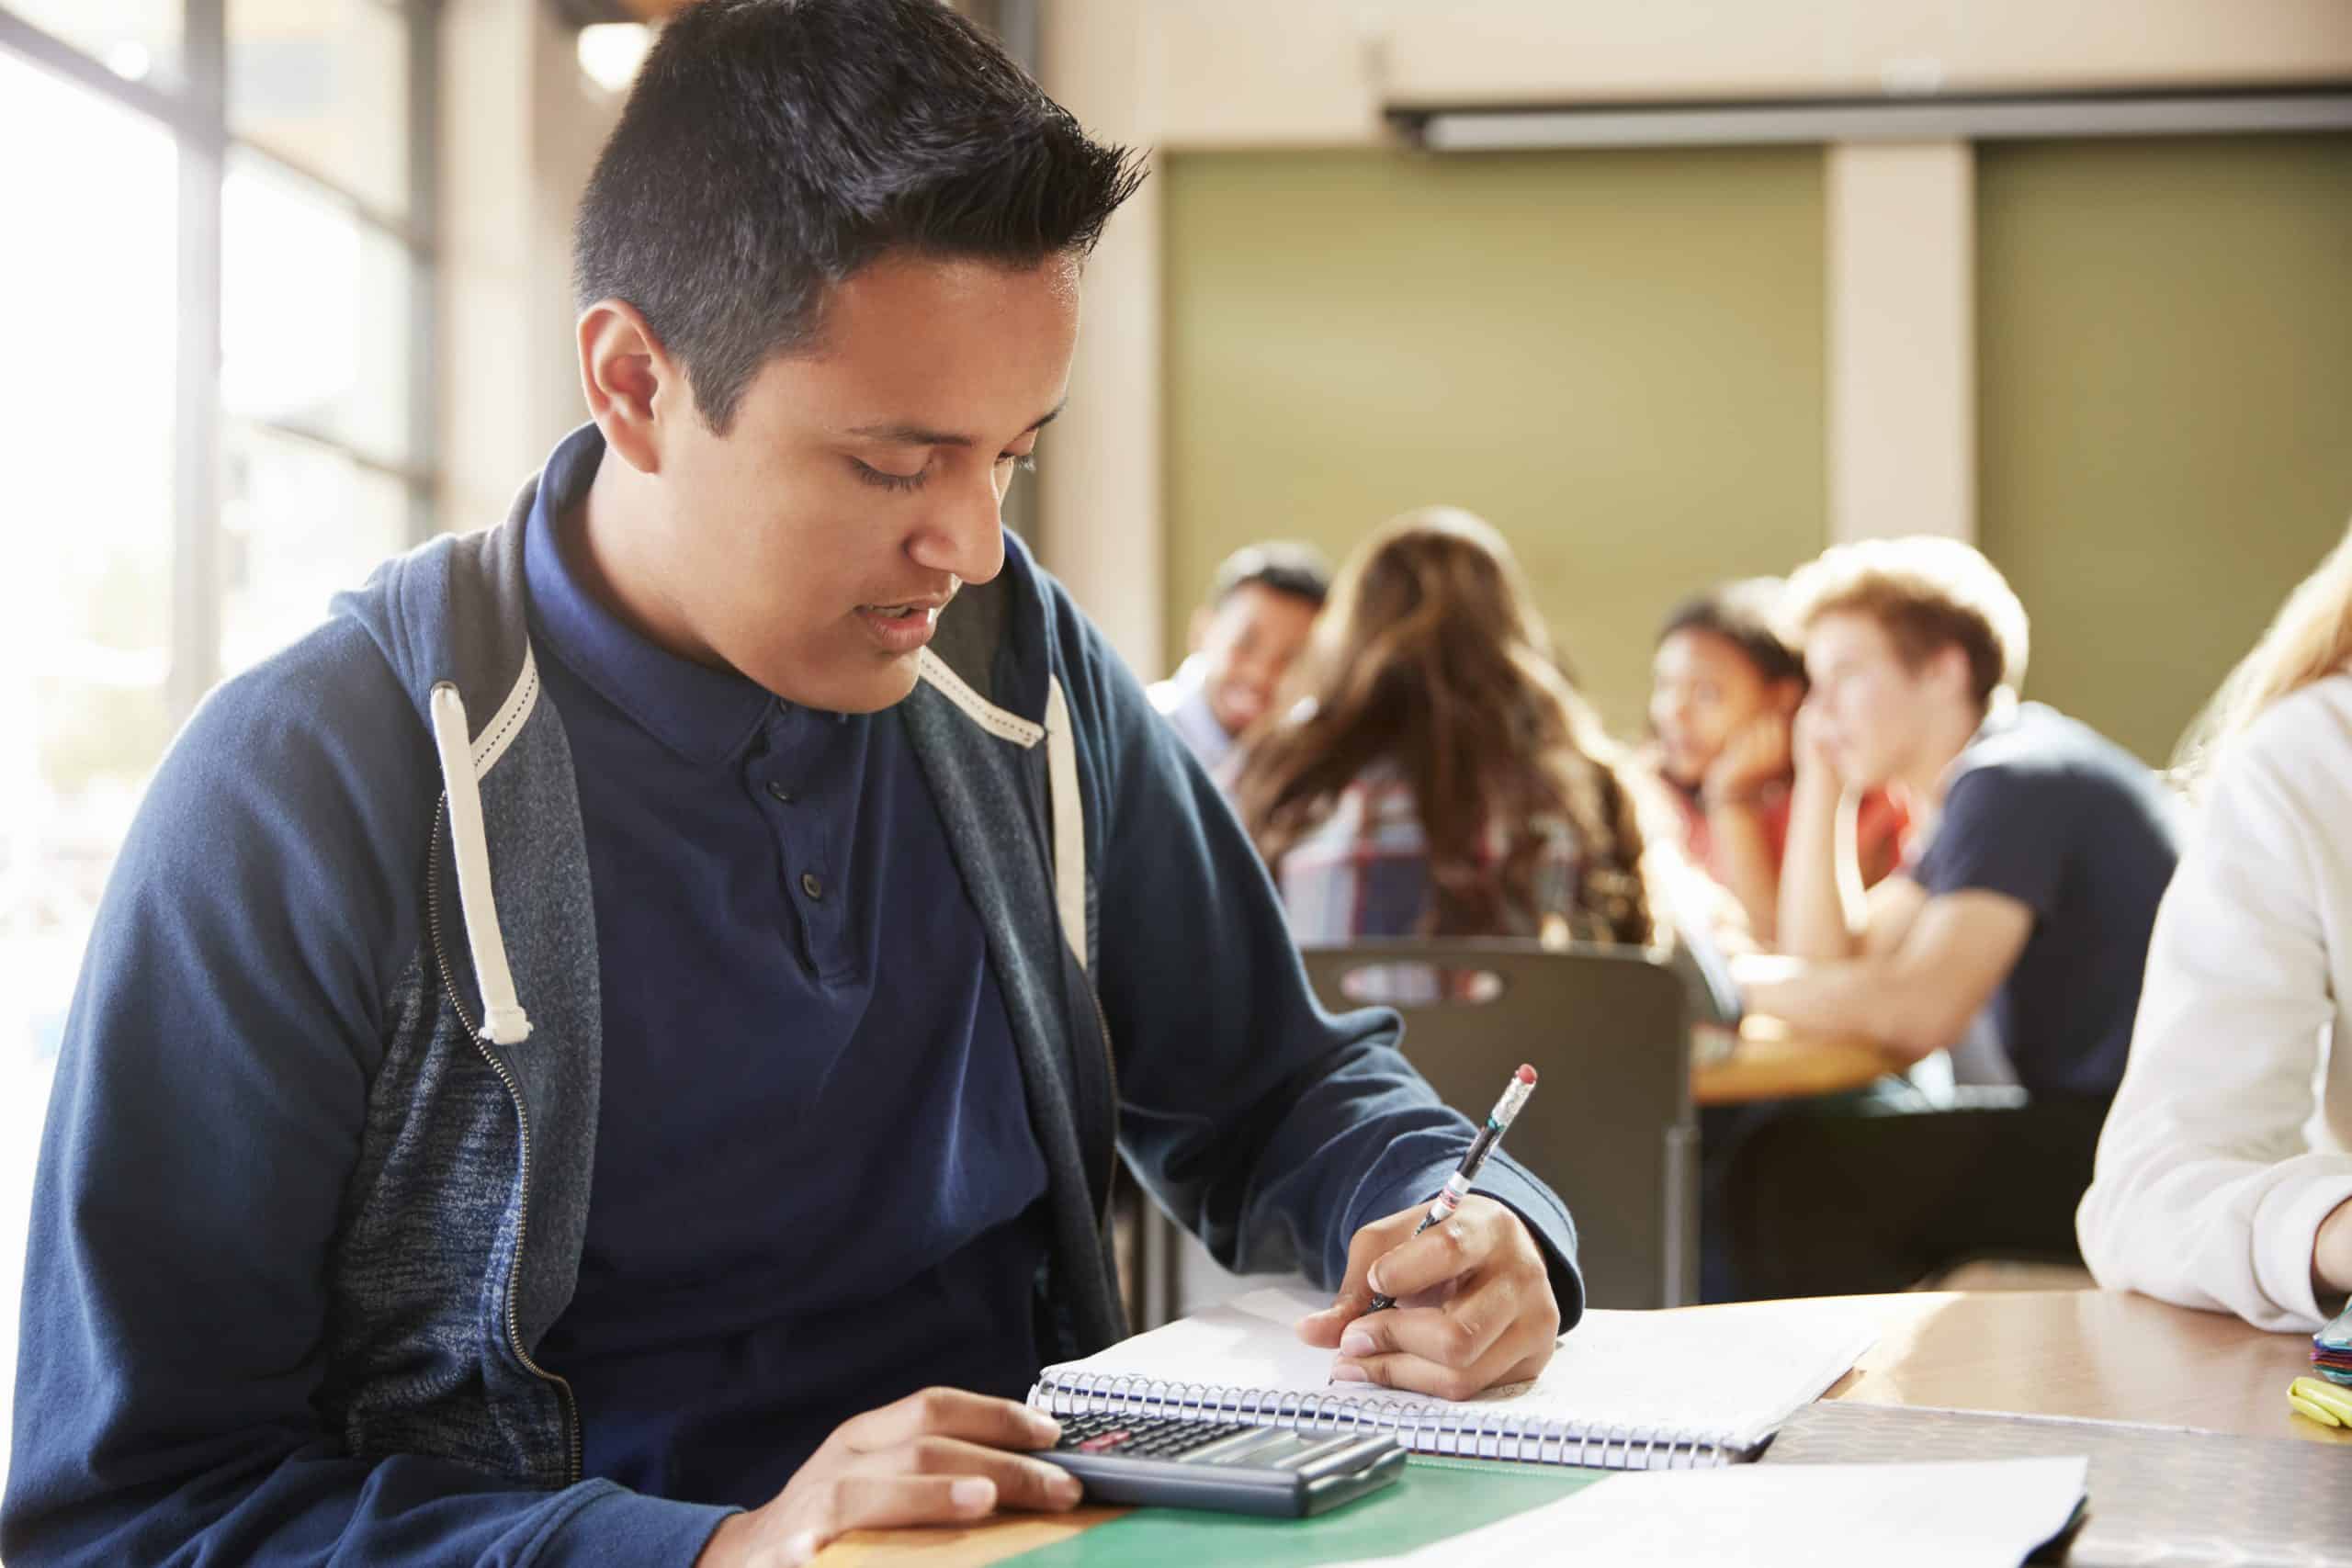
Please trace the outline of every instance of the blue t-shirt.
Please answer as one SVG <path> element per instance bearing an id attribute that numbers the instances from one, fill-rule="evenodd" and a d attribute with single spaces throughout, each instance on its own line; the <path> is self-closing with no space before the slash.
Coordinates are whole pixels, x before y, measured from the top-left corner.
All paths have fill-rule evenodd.
<path id="1" fill-rule="evenodd" d="M 2022 704 L 2011 715 L 1987 722 L 1953 764 L 1939 824 L 1912 874 L 1930 896 L 1981 888 L 2014 898 L 2030 909 L 2034 920 L 2026 946 L 1994 998 L 1994 1013 L 2018 1080 L 2030 1094 L 2111 1098 L 2123 1072 L 2154 914 L 2178 859 L 2174 806 L 2150 768 L 2092 729 L 2041 704 Z"/>
<path id="2" fill-rule="evenodd" d="M 582 1425 L 585 1472 L 670 1499 L 764 1503 L 841 1420 L 934 1382 L 1017 1396 L 1037 1371 L 1035 1283 L 1047 1245 L 1046 1174 L 985 936 L 897 711 L 839 716 L 787 705 L 737 673 L 687 662 L 655 648 L 608 614 L 574 573 L 559 522 L 593 479 L 604 446 L 593 425 L 566 439 L 551 459 L 525 543 L 535 650 L 573 753 L 594 893 L 604 1034 L 601 1105 L 580 1285 L 536 1358 L 571 1383 Z"/>

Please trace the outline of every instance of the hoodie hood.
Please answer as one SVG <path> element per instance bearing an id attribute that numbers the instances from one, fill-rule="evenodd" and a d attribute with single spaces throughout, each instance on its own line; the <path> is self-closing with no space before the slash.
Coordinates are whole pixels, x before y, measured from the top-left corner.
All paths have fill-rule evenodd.
<path id="1" fill-rule="evenodd" d="M 536 477 L 517 494 L 503 525 L 481 532 L 435 540 L 381 564 L 361 589 L 336 596 L 332 613 L 355 619 L 368 631 L 428 728 L 433 723 L 434 688 L 451 683 L 479 738 L 494 733 L 497 727 L 483 722 L 493 715 L 505 719 L 510 733 L 528 710 L 514 711 L 521 691 L 537 688 L 525 617 L 513 612 L 526 602 L 523 546 L 524 528 L 537 492 Z"/>

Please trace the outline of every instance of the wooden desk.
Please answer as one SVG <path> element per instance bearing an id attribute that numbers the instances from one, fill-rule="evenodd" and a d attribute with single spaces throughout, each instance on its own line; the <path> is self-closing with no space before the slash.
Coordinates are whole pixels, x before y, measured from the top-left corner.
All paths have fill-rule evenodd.
<path id="1" fill-rule="evenodd" d="M 1881 1328 L 1878 1343 L 1826 1397 L 1871 1404 L 1933 1406 L 2164 1424 L 2252 1437 L 2290 1438 L 2352 1447 L 2352 1432 L 2323 1427 L 2290 1414 L 2284 1391 L 2292 1378 L 2308 1371 L 2308 1337 L 2255 1331 L 2234 1317 L 2188 1311 L 2121 1292 L 2075 1291 L 2036 1292 L 1945 1292 L 1825 1299 L 1824 1311 L 1865 1311 Z M 1119 1515 L 1116 1509 L 1085 1509 L 1061 1517 L 1012 1516 L 972 1529 L 859 1532 L 820 1555 L 826 1568 L 907 1563 L 921 1568 L 975 1568 L 1067 1537 Z M 1736 1314 L 1747 1307 L 1724 1305 L 1679 1309 L 1689 1313 Z"/>
<path id="2" fill-rule="evenodd" d="M 1872 1043 L 1862 1039 L 1801 1034 L 1779 1020 L 1751 1015 L 1742 1021 L 1736 1043 L 1727 1054 L 1710 1059 L 1702 1055 L 1693 1061 L 1692 1100 L 1701 1107 L 1822 1095 L 1856 1089 L 1899 1067 Z"/>
<path id="3" fill-rule="evenodd" d="M 2352 1431 L 2324 1427 L 2290 1414 L 2284 1391 L 2294 1377 L 2310 1372 L 2308 1336 L 2256 1331 L 2232 1315 L 2189 1311 L 2128 1292 L 2082 1290 L 2014 1292 L 1928 1292 L 1842 1299 L 1871 1309 L 1882 1326 L 1880 1342 L 1827 1396 L 1869 1404 L 1918 1405 L 2161 1424 L 2250 1437 L 2290 1438 L 2352 1447 Z M 1734 1313 L 1730 1306 L 1682 1310 Z"/>

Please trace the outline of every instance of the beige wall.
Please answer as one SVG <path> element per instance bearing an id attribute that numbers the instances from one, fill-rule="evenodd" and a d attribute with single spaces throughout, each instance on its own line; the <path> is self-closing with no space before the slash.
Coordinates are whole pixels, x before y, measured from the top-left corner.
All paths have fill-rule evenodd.
<path id="1" fill-rule="evenodd" d="M 1166 180 L 1161 168 L 1115 218 L 1089 265 L 1081 326 L 1065 413 L 1041 442 L 1034 534 L 1048 564 L 1069 582 L 1122 656 L 1147 679 L 1159 673 L 1162 634 L 1158 562 L 1161 547 L 1161 211 Z M 1148 56 L 1140 10 L 1131 4 L 1085 5 L 1047 4 L 1040 40 L 1043 79 L 1057 84 L 1060 99 L 1097 136 L 1124 145 L 1150 145 L 1137 89 Z"/>
<path id="2" fill-rule="evenodd" d="M 535 470 L 561 433 L 585 417 L 574 361 L 569 241 L 571 210 L 620 105 L 579 73 L 573 38 L 537 0 L 447 0 L 442 15 L 444 67 L 441 235 L 438 281 L 442 526 L 464 530 L 485 526 L 503 518 L 520 481 Z"/>
<path id="3" fill-rule="evenodd" d="M 2352 75 L 2352 6 L 2342 0 L 1045 0 L 1051 10 L 1115 11 L 1138 17 L 1144 52 L 1135 99 L 1148 137 L 1167 149 L 1369 145 L 1381 140 L 1382 107 L 1873 96 L 1889 90 L 2018 91 L 2234 84 L 2285 85 Z"/>
<path id="4" fill-rule="evenodd" d="M 1975 536 L 1973 148 L 1965 141 L 1832 145 L 1823 150 L 1826 263 L 1828 533 L 1835 540 L 1923 532 L 1970 540 Z"/>

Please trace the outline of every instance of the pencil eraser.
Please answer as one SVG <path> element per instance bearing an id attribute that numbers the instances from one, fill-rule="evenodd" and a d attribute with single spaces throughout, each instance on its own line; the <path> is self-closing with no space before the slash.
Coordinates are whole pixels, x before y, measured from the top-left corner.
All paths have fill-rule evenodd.
<path id="1" fill-rule="evenodd" d="M 1521 1064 L 1515 1076 L 1518 1081 L 1532 1086 L 1537 1081 L 1537 1075 L 1535 1070 L 1531 1065 Z"/>

